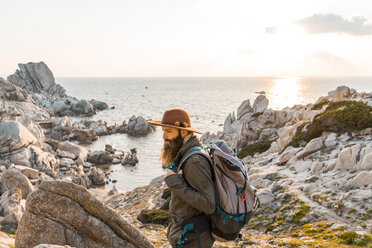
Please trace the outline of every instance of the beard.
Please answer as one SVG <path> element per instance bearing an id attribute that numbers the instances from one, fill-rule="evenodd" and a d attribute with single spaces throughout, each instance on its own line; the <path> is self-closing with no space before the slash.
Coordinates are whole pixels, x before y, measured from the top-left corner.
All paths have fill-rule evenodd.
<path id="1" fill-rule="evenodd" d="M 169 140 L 164 140 L 164 142 L 161 152 L 160 160 L 162 163 L 163 168 L 167 167 L 170 163 L 171 164 L 177 155 L 179 151 L 183 144 L 183 139 L 180 133 L 179 132 L 178 136 L 173 139 Z"/>

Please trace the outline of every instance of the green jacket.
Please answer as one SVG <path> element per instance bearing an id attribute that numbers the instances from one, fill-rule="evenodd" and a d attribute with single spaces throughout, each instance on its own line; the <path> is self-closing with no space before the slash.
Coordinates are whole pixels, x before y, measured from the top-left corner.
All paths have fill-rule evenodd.
<path id="1" fill-rule="evenodd" d="M 206 158 L 198 154 L 194 154 L 184 162 L 182 168 L 183 174 L 174 174 L 167 177 L 165 181 L 171 191 L 171 198 L 169 208 L 169 212 L 170 218 L 167 233 L 167 237 L 171 245 L 175 247 L 181 233 L 181 223 L 185 220 L 196 215 L 197 211 L 209 214 L 212 214 L 215 210 L 214 187 L 212 179 L 212 174 L 209 162 Z M 196 136 L 192 136 L 180 149 L 174 161 L 177 163 L 185 154 L 189 149 L 196 146 L 203 147 L 202 143 L 200 141 Z M 205 232 L 200 235 L 203 247 L 212 247 L 214 240 L 211 236 L 210 232 Z M 186 234 L 189 243 L 181 247 L 195 247 L 196 238 L 194 232 Z"/>

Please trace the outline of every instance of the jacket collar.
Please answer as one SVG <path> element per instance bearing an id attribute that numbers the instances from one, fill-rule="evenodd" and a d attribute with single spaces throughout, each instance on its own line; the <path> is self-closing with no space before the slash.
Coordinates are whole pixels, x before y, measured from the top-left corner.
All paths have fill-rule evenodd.
<path id="1" fill-rule="evenodd" d="M 198 137 L 194 135 L 188 135 L 190 136 L 186 136 L 184 142 L 183 146 L 181 147 L 174 160 L 174 164 L 178 164 L 184 155 L 193 147 L 203 147 L 203 145 Z"/>

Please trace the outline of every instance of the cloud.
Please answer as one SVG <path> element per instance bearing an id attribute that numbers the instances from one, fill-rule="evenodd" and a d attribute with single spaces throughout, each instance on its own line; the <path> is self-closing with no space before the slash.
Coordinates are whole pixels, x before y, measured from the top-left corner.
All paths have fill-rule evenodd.
<path id="1" fill-rule="evenodd" d="M 277 30 L 277 27 L 273 26 L 270 26 L 265 28 L 265 32 L 269 34 L 275 34 Z"/>
<path id="2" fill-rule="evenodd" d="M 372 34 L 372 26 L 365 17 L 361 16 L 355 16 L 350 19 L 346 19 L 341 16 L 331 13 L 327 14 L 315 14 L 312 16 L 294 22 L 300 25 L 309 33 L 315 34 L 326 33 L 343 33 L 356 36 L 368 35 Z"/>

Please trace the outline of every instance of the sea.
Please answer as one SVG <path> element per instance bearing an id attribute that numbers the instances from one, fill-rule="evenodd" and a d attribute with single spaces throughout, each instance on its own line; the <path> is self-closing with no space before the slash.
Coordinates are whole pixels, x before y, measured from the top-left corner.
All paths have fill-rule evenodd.
<path id="1" fill-rule="evenodd" d="M 329 91 L 335 90 L 339 86 L 343 85 L 353 88 L 359 92 L 372 92 L 372 77 L 287 77 L 283 78 L 271 77 L 189 77 L 141 78 L 56 78 L 56 82 L 63 86 L 66 90 L 68 95 L 81 99 L 89 100 L 93 99 L 103 101 L 109 105 L 109 109 L 99 112 L 90 119 L 105 121 L 109 124 L 121 124 L 124 120 L 128 121 L 131 116 L 142 116 L 147 119 L 160 120 L 165 110 L 173 108 L 181 108 L 186 110 L 190 115 L 193 127 L 204 132 L 216 133 L 223 130 L 223 123 L 229 114 L 235 112 L 242 102 L 248 99 L 252 105 L 259 93 L 264 93 L 269 101 L 269 107 L 276 110 L 295 105 L 313 103 L 321 96 L 327 95 Z M 166 173 L 159 161 L 160 151 L 163 143 L 162 136 L 162 130 L 158 127 L 156 132 L 145 137 L 131 137 L 125 134 L 116 134 L 102 137 L 87 147 L 92 151 L 104 150 L 106 144 L 111 144 L 115 149 L 127 152 L 132 148 L 136 148 L 139 162 L 135 167 L 127 167 L 120 164 L 101 166 L 104 170 L 110 172 L 111 182 L 105 186 L 108 191 L 115 185 L 120 192 L 125 192 L 140 186 L 147 185 L 153 179 Z"/>

